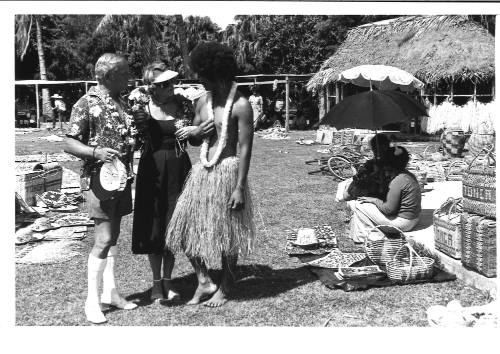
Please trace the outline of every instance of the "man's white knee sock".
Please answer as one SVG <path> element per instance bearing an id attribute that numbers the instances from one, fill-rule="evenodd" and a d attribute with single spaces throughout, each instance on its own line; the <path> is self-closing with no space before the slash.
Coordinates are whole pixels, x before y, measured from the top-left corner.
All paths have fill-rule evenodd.
<path id="1" fill-rule="evenodd" d="M 126 301 L 118 292 L 115 277 L 116 260 L 118 255 L 118 250 L 117 246 L 111 246 L 108 252 L 107 263 L 103 273 L 103 292 L 101 300 L 104 303 L 110 304 L 123 309 L 133 309 L 137 307 L 135 303 Z"/>
<path id="2" fill-rule="evenodd" d="M 95 323 L 101 323 L 106 321 L 106 319 L 102 312 L 100 308 L 99 291 L 99 286 L 103 279 L 103 272 L 105 268 L 107 261 L 106 259 L 101 259 L 89 254 L 88 261 L 88 290 L 87 299 L 85 305 L 85 312 L 88 320 Z"/>
<path id="3" fill-rule="evenodd" d="M 108 252 L 107 259 L 107 263 L 103 273 L 103 294 L 110 294 L 114 288 L 116 290 L 115 271 L 116 259 L 118 254 L 118 250 L 117 246 L 111 246 Z"/>

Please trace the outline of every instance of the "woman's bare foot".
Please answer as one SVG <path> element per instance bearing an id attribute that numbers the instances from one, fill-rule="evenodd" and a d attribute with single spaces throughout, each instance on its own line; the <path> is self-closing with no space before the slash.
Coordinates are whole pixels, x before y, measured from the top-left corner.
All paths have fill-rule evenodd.
<path id="1" fill-rule="evenodd" d="M 223 290 L 220 287 L 211 298 L 203 304 L 204 306 L 211 307 L 219 307 L 225 304 L 228 300 L 226 295 Z"/>
<path id="2" fill-rule="evenodd" d="M 208 282 L 210 283 L 203 284 L 199 284 L 192 299 L 186 304 L 190 305 L 194 305 L 198 304 L 206 299 L 212 295 L 217 292 L 217 287 L 214 283 Z"/>

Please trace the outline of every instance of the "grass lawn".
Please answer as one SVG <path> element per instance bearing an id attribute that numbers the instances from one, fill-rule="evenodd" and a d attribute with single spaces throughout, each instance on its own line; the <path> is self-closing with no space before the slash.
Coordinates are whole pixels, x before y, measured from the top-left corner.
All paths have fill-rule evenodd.
<path id="1" fill-rule="evenodd" d="M 122 256 L 119 260 L 117 277 L 121 293 L 141 304 L 135 311 L 112 310 L 107 313 L 108 323 L 103 325 L 174 326 L 322 326 L 328 321 L 328 326 L 427 326 L 425 309 L 434 304 L 444 305 L 450 300 L 457 299 L 465 306 L 485 304 L 490 300 L 486 294 L 467 286 L 460 281 L 370 289 L 366 291 L 350 292 L 328 289 L 296 259 L 288 257 L 285 251 L 285 229 L 326 224 L 331 224 L 338 234 L 344 233 L 344 204 L 333 202 L 337 182 L 326 176 L 311 176 L 306 173 L 313 167 L 304 164 L 305 160 L 321 154 L 315 152 L 322 146 L 304 146 L 294 143 L 298 137 L 313 138 L 316 132 L 291 132 L 291 139 L 279 141 L 267 140 L 255 137 L 250 177 L 254 198 L 258 242 L 253 255 L 239 262 L 237 279 L 231 301 L 221 308 L 212 309 L 201 306 L 151 304 L 148 300 L 152 281 L 146 256 L 131 254 L 131 215 L 123 219 L 119 247 Z M 59 265 L 16 265 L 16 325 L 88 325 L 82 309 L 86 294 L 86 260 L 93 241 L 92 231 L 81 245 L 81 255 Z M 38 139 L 49 132 L 16 135 L 16 154 L 28 154 L 34 151 L 61 152 L 61 144 Z M 173 276 L 185 300 L 189 299 L 195 288 L 195 276 L 185 255 L 178 255 Z M 198 161 L 198 149 L 189 147 L 193 162 Z M 77 172 L 79 163 L 62 163 Z"/>

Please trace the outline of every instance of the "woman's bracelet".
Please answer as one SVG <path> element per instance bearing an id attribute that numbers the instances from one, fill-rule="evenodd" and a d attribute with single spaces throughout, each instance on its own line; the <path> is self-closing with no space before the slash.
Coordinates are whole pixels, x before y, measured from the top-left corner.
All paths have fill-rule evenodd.
<path id="1" fill-rule="evenodd" d="M 97 144 L 93 149 L 92 159 L 93 157 L 94 161 L 96 159 L 95 156 L 95 152 L 98 147 Z"/>

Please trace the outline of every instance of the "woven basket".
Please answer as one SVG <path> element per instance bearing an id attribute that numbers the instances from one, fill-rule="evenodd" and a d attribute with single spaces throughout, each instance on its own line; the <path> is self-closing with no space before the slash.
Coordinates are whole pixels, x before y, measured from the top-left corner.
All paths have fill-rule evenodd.
<path id="1" fill-rule="evenodd" d="M 343 145 L 350 144 L 354 144 L 355 134 L 355 130 L 353 129 L 346 129 L 341 131 L 342 133 L 341 144 Z"/>
<path id="2" fill-rule="evenodd" d="M 496 277 L 496 270 L 497 266 L 496 261 L 497 257 L 496 246 L 496 221 L 485 218 L 477 215 L 466 213 L 462 213 L 461 217 L 462 239 L 462 264 L 467 267 L 470 268 L 487 277 Z"/>
<path id="3" fill-rule="evenodd" d="M 465 161 L 458 160 L 454 160 L 446 170 L 446 177 L 445 177 L 447 181 L 461 181 L 463 180 L 463 176 L 464 170 L 465 170 L 469 167 Z"/>
<path id="4" fill-rule="evenodd" d="M 477 160 L 477 155 L 463 175 L 463 195 L 464 199 L 463 204 L 464 211 L 492 218 L 496 218 L 496 179 L 495 166 L 490 165 L 488 156 L 487 163 L 482 165 L 474 165 Z"/>
<path id="5" fill-rule="evenodd" d="M 375 264 L 379 265 L 384 266 L 390 261 L 391 261 L 396 253 L 401 247 L 405 242 L 404 233 L 400 230 L 392 226 L 386 225 L 380 225 L 373 227 L 370 231 L 378 230 L 382 232 L 381 229 L 383 227 L 387 227 L 395 229 L 399 232 L 399 237 L 395 238 L 388 238 L 384 232 L 384 238 L 380 240 L 370 241 L 366 239 L 364 247 L 368 258 Z"/>
<path id="6" fill-rule="evenodd" d="M 36 195 L 44 192 L 44 173 L 40 171 L 34 171 L 16 175 L 16 191 L 20 196 L 28 205 L 32 206 L 36 206 Z"/>
<path id="7" fill-rule="evenodd" d="M 427 257 L 422 257 L 412 248 L 410 244 L 406 243 L 395 253 L 393 260 L 387 263 L 386 270 L 389 279 L 394 282 L 407 284 L 415 281 L 428 279 L 432 277 L 433 273 L 434 259 Z M 407 255 L 403 255 L 403 250 L 407 250 Z"/>
<path id="8" fill-rule="evenodd" d="M 444 181 L 446 180 L 446 177 L 445 170 L 442 163 L 438 162 L 434 162 L 436 163 L 429 163 L 425 168 L 425 169 L 427 173 L 427 180 L 435 182 Z"/>
<path id="9" fill-rule="evenodd" d="M 56 161 L 51 163 L 36 164 L 33 168 L 34 171 L 41 171 L 46 172 L 43 174 L 44 180 L 44 191 L 60 191 L 62 184 L 63 168 Z"/>
<path id="10" fill-rule="evenodd" d="M 460 213 L 459 211 L 462 198 L 449 198 L 442 206 L 433 213 L 434 237 L 436 249 L 456 259 L 460 259 L 462 254 L 462 233 Z"/>
<path id="11" fill-rule="evenodd" d="M 495 141 L 495 133 L 486 133 L 488 127 L 485 129 L 481 129 L 482 133 L 474 132 L 470 135 L 466 145 L 471 155 L 476 156 L 482 153 L 485 148 L 489 150 L 490 148 L 494 149 Z"/>

